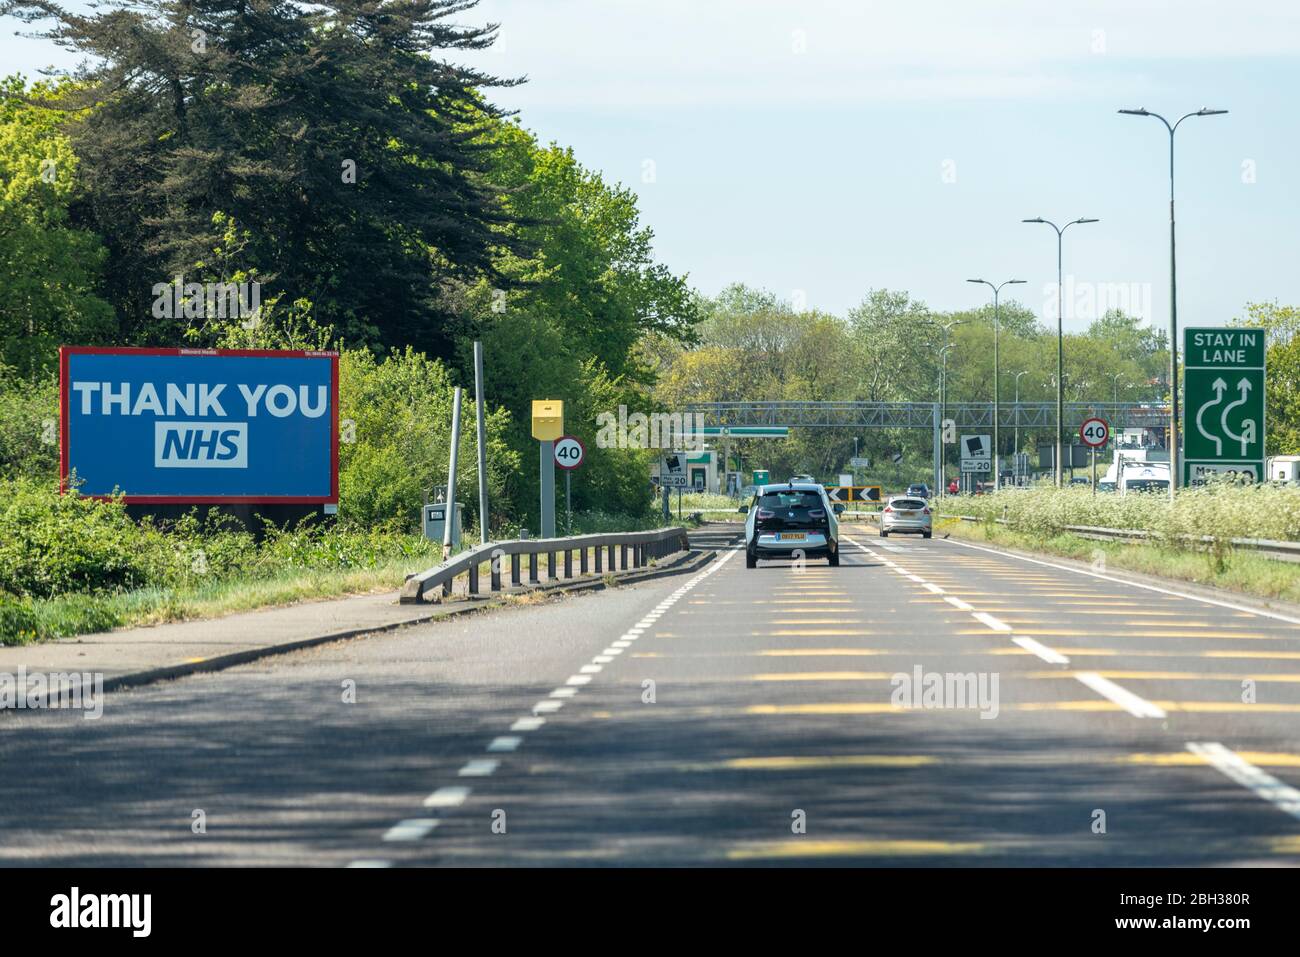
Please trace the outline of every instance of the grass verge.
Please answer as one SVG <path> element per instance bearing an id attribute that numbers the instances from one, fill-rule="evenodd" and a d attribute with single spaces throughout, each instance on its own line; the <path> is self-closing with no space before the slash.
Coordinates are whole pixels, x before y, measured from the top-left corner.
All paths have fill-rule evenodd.
<path id="1" fill-rule="evenodd" d="M 1164 547 L 1146 544 L 1098 541 L 1067 533 L 1034 533 L 1010 529 L 991 523 L 975 523 L 949 519 L 936 526 L 936 531 L 961 539 L 1059 556 L 1089 563 L 1099 571 L 1110 569 L 1124 570 L 1229 590 L 1252 596 L 1300 604 L 1300 563 L 1281 561 L 1233 549 L 1219 553 Z"/>
<path id="2" fill-rule="evenodd" d="M 328 598 L 395 590 L 408 574 L 428 567 L 429 559 L 411 558 L 391 561 L 367 569 L 285 570 L 255 577 L 226 579 L 181 588 L 151 587 L 105 595 L 79 596 L 65 595 L 25 603 L 22 621 L 4 631 L 0 644 L 15 645 L 118 628 L 215 617 L 238 612 Z"/>

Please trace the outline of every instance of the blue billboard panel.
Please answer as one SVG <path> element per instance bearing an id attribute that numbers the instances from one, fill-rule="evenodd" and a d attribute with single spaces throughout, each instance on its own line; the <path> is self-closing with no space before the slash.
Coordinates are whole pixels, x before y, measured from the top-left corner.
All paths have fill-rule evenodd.
<path id="1" fill-rule="evenodd" d="M 61 350 L 61 473 L 66 484 L 71 475 L 80 494 L 104 497 L 121 491 L 129 503 L 264 503 L 331 504 L 338 501 L 338 357 L 335 353 L 161 349 L 107 349 L 66 347 Z"/>

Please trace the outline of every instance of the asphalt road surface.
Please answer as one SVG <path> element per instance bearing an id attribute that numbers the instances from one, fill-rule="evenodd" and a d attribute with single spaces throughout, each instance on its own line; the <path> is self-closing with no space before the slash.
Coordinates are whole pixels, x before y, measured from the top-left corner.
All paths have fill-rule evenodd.
<path id="1" fill-rule="evenodd" d="M 687 865 L 691 864 L 1048 865 L 1300 865 L 1300 620 L 1203 600 L 950 541 L 876 536 L 850 529 L 841 568 L 773 562 L 748 571 L 731 532 L 712 534 L 718 557 L 699 573 L 439 622 L 109 696 L 99 721 L 66 712 L 9 712 L 0 716 L 0 865 Z"/>

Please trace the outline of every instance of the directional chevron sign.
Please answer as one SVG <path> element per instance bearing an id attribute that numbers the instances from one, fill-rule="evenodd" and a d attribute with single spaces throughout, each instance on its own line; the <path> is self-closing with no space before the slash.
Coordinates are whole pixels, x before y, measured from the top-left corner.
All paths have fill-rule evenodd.
<path id="1" fill-rule="evenodd" d="M 1210 474 L 1222 473 L 1248 477 L 1255 482 L 1264 478 L 1265 394 L 1265 337 L 1262 329 L 1186 328 L 1184 342 L 1185 371 L 1184 390 L 1184 484 L 1202 484 Z"/>

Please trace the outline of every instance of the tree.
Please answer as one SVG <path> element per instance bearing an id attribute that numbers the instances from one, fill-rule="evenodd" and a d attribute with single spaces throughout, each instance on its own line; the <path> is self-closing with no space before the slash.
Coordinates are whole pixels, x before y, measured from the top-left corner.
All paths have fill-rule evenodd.
<path id="1" fill-rule="evenodd" d="M 475 8 L 477 0 L 325 0 L 311 5 L 293 0 L 107 0 L 102 11 L 82 16 L 47 0 L 10 0 L 3 8 L 26 22 L 54 22 L 44 35 L 87 56 L 71 106 L 96 108 L 67 126 L 90 192 L 83 220 L 105 236 L 110 248 L 109 294 L 132 341 L 177 342 L 193 319 L 153 315 L 154 287 L 182 273 L 187 281 L 259 281 L 287 300 L 313 301 L 318 320 L 354 342 L 390 345 L 414 343 L 435 354 L 449 354 L 456 318 L 441 308 L 440 287 L 447 279 L 493 275 L 500 248 L 522 250 L 496 191 L 483 181 L 488 158 L 467 118 L 500 115 L 478 92 L 513 83 L 439 59 L 441 51 L 482 49 L 493 42 L 496 26 L 458 26 L 451 20 Z"/>
<path id="2" fill-rule="evenodd" d="M 78 196 L 77 160 L 49 111 L 33 105 L 28 100 L 56 102 L 69 91 L 67 85 L 37 83 L 29 91 L 20 75 L 0 80 L 0 304 L 0 367 L 7 366 L 21 379 L 29 380 L 53 371 L 59 344 L 96 344 L 108 340 L 116 329 L 112 307 L 95 293 L 106 254 L 95 234 L 68 226 L 68 207 Z"/>
<path id="3" fill-rule="evenodd" d="M 1266 352 L 1266 455 L 1300 454 L 1300 307 L 1280 306 L 1275 302 L 1247 303 L 1245 316 L 1234 319 L 1232 325 L 1265 329 L 1268 346 Z"/>

